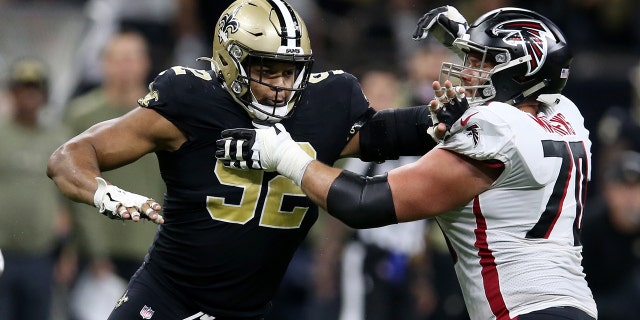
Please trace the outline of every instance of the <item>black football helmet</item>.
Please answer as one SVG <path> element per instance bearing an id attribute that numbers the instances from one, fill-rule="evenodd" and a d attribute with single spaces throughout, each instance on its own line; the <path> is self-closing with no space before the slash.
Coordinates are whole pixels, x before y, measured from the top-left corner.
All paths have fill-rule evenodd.
<path id="1" fill-rule="evenodd" d="M 212 67 L 217 76 L 233 97 L 254 119 L 255 123 L 275 123 L 289 116 L 300 97 L 302 90 L 307 86 L 313 60 L 307 28 L 299 15 L 289 4 L 282 0 L 236 0 L 221 15 L 215 27 L 213 47 Z M 252 65 L 261 64 L 267 61 L 293 63 L 296 67 L 294 84 L 292 88 L 276 87 L 250 77 L 249 71 Z M 287 103 L 283 105 L 265 105 L 258 102 L 251 91 L 250 81 L 258 82 L 280 92 L 293 91 Z"/>
<path id="2" fill-rule="evenodd" d="M 487 12 L 470 25 L 465 35 L 455 40 L 453 44 L 454 50 L 461 52 L 465 61 L 464 65 L 449 63 L 443 63 L 440 82 L 448 79 L 457 85 L 461 85 L 467 88 L 469 105 L 477 105 L 492 101 L 498 101 L 516 105 L 525 100 L 536 99 L 543 94 L 560 94 L 566 84 L 572 59 L 572 54 L 563 34 L 555 24 L 540 14 L 529 10 L 517 8 L 502 8 Z M 468 58 L 473 54 L 480 59 L 482 65 L 471 65 Z M 486 68 L 487 63 L 491 64 L 493 68 Z"/>

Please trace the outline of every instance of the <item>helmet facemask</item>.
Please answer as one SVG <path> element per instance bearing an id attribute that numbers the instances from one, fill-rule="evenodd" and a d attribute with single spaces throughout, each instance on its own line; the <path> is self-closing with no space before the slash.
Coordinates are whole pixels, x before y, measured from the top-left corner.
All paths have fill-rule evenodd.
<path id="1" fill-rule="evenodd" d="M 524 68 L 527 61 L 529 61 L 529 57 L 522 57 L 518 59 L 512 60 L 511 55 L 508 50 L 501 48 L 497 48 L 484 46 L 463 38 L 457 38 L 452 45 L 464 53 L 462 65 L 454 63 L 446 62 L 442 64 L 439 81 L 442 83 L 446 80 L 451 81 L 454 86 L 463 86 L 466 91 L 467 100 L 471 106 L 481 105 L 491 101 L 499 101 L 514 104 L 514 97 L 501 97 L 494 83 L 504 84 L 501 72 L 508 69 L 513 70 L 512 68 Z M 528 80 L 523 77 L 517 78 L 507 80 L 519 85 Z M 472 63 L 470 57 L 476 57 L 476 61 Z"/>
<path id="2" fill-rule="evenodd" d="M 456 52 L 463 52 L 465 61 L 464 65 L 446 63 L 442 65 L 440 81 L 448 79 L 455 85 L 463 85 L 467 90 L 467 96 L 471 105 L 477 105 L 492 101 L 497 101 L 515 105 L 528 100 L 537 100 L 542 95 L 559 95 L 567 82 L 572 54 L 563 35 L 553 23 L 544 17 L 530 10 L 515 8 L 501 8 L 486 13 L 469 26 L 466 34 L 454 41 L 453 46 Z M 475 60 L 470 64 L 470 56 Z"/>
<path id="3" fill-rule="evenodd" d="M 240 64 L 238 77 L 231 88 L 236 94 L 244 92 L 243 96 L 238 94 L 238 98 L 247 111 L 253 116 L 257 122 L 264 122 L 273 123 L 278 122 L 290 116 L 294 107 L 298 102 L 303 91 L 307 86 L 313 61 L 310 59 L 302 59 L 299 57 L 276 58 L 268 56 L 256 54 L 249 54 L 242 64 Z M 268 82 L 269 73 L 273 66 L 285 67 L 287 73 L 291 73 L 293 78 L 293 82 L 291 86 L 279 86 L 271 84 Z M 259 101 L 251 85 L 252 83 L 267 87 L 271 90 L 275 92 L 275 98 L 266 100 Z"/>

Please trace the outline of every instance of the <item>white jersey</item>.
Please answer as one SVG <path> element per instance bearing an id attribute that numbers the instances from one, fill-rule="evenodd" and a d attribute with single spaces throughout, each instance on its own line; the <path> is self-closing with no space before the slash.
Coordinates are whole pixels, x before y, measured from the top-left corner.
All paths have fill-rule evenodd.
<path id="1" fill-rule="evenodd" d="M 494 102 L 486 106 L 470 108 L 451 128 L 456 133 L 439 146 L 490 164 L 498 160 L 504 164 L 504 171 L 489 189 L 458 210 L 441 215 L 436 218 L 452 246 L 456 271 L 471 319 L 512 319 L 518 315 L 556 306 L 572 306 L 582 310 L 595 318 L 597 314 L 596 306 L 581 267 L 581 247 L 578 235 L 591 167 L 591 142 L 582 116 L 575 105 L 564 96 L 559 96 L 559 103 L 549 107 L 535 117 L 507 104 Z"/>

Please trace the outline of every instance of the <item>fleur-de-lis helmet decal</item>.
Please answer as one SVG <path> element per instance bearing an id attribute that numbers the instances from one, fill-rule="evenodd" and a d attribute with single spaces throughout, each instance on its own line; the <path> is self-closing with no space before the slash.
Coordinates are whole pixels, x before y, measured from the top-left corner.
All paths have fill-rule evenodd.
<path id="1" fill-rule="evenodd" d="M 219 29 L 218 34 L 219 39 L 217 40 L 221 43 L 228 42 L 228 37 L 227 33 L 234 33 L 238 31 L 239 25 L 240 22 L 234 17 L 240 9 L 240 7 L 236 7 L 231 13 L 226 13 L 222 15 L 217 25 Z"/>

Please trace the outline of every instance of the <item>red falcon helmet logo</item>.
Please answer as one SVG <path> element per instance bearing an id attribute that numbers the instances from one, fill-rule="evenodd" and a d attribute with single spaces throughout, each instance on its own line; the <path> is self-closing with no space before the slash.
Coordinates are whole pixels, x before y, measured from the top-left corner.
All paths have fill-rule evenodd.
<path id="1" fill-rule="evenodd" d="M 516 19 L 503 22 L 497 25 L 492 29 L 492 33 L 497 36 L 501 34 L 506 34 L 502 40 L 508 45 L 513 46 L 521 46 L 525 57 L 530 55 L 531 59 L 527 62 L 528 70 L 526 76 L 536 73 L 542 66 L 546 59 L 548 48 L 547 38 L 556 40 L 553 34 L 541 21 L 526 19 Z"/>

